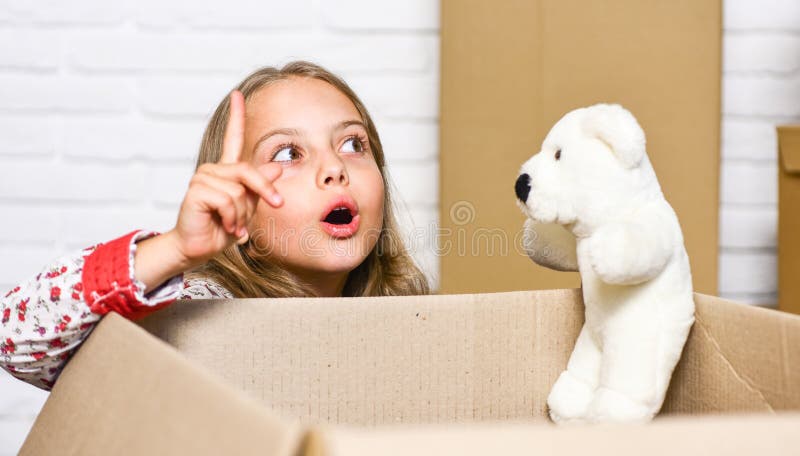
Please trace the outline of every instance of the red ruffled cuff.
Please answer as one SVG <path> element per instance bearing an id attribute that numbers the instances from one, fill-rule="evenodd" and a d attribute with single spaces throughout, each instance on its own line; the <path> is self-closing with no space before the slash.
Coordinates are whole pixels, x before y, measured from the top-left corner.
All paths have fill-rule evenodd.
<path id="1" fill-rule="evenodd" d="M 104 315 L 110 311 L 114 311 L 131 320 L 138 320 L 174 302 L 174 300 L 169 300 L 153 305 L 147 305 L 139 301 L 136 297 L 136 285 L 131 281 L 130 263 L 131 239 L 142 230 L 136 230 L 121 237 L 100 245 L 85 259 L 82 275 L 82 280 L 84 288 L 84 297 L 91 311 L 100 315 Z"/>

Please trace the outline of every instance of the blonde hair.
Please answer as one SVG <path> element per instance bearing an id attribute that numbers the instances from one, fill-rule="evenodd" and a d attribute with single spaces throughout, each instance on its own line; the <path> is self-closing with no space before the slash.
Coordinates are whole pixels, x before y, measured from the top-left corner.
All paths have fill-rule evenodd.
<path id="1" fill-rule="evenodd" d="M 383 180 L 385 189 L 384 198 L 383 225 L 375 246 L 362 263 L 349 273 L 341 295 L 346 296 L 374 296 L 430 294 L 428 282 L 407 251 L 397 230 L 397 223 L 393 212 L 383 150 L 376 128 L 366 108 L 349 86 L 340 78 L 318 65 L 303 61 L 294 61 L 280 68 L 266 67 L 259 69 L 248 76 L 237 86 L 247 100 L 261 88 L 274 82 L 296 77 L 314 78 L 328 83 L 348 97 L 358 111 L 367 130 L 369 143 Z M 256 253 L 249 242 L 242 245 L 233 244 L 204 264 L 186 273 L 186 277 L 209 279 L 223 286 L 238 298 L 271 297 L 294 297 L 317 296 L 309 284 L 303 282 L 294 274 L 271 261 L 267 261 Z M 230 111 L 230 100 L 227 95 L 219 104 L 211 118 L 203 136 L 195 169 L 206 163 L 217 163 L 221 156 L 224 134 Z"/>

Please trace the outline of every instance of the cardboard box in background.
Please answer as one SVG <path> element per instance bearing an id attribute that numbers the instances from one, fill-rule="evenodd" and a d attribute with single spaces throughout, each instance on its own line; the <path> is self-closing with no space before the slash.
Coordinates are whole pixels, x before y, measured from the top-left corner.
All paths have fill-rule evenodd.
<path id="1" fill-rule="evenodd" d="M 800 314 L 800 125 L 778 126 L 778 194 L 778 309 L 785 311 Z"/>
<path id="2" fill-rule="evenodd" d="M 103 319 L 64 370 L 22 448 L 22 455 L 245 454 L 523 454 L 676 454 L 797 454 L 800 442 L 800 316 L 735 303 L 696 293 L 697 319 L 672 380 L 661 416 L 650 424 L 554 428 L 546 419 L 546 398 L 555 379 L 565 367 L 584 317 L 580 289 L 564 289 L 482 294 L 360 298 L 306 298 L 180 301 L 140 322 L 142 326 L 178 349 L 181 353 L 113 312 Z"/>
<path id="3" fill-rule="evenodd" d="M 633 112 L 646 132 L 648 153 L 666 197 L 678 215 L 690 259 L 695 291 L 712 295 L 718 294 L 718 241 L 722 15 L 721 0 L 656 1 L 652 0 L 534 0 L 494 2 L 482 0 L 443 0 L 441 8 L 440 209 L 442 244 L 440 293 L 462 293 L 579 287 L 579 274 L 557 272 L 536 265 L 517 247 L 524 217 L 515 204 L 514 185 L 520 165 L 538 150 L 547 132 L 559 118 L 572 109 L 601 102 L 619 102 Z"/>

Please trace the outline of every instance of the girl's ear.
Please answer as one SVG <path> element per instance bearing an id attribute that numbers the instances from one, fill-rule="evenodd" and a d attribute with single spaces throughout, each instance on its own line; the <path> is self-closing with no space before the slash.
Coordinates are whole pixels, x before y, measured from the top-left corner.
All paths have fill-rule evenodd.
<path id="1" fill-rule="evenodd" d="M 585 108 L 586 112 L 583 121 L 583 128 L 589 135 L 601 140 L 607 144 L 624 167 L 629 169 L 638 166 L 645 154 L 645 134 L 635 118 L 629 111 L 617 104 L 598 104 Z"/>

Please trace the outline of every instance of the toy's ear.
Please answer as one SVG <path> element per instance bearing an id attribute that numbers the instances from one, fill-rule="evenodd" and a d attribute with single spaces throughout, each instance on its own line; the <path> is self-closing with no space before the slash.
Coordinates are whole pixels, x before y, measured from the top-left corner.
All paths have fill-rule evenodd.
<path id="1" fill-rule="evenodd" d="M 607 144 L 624 167 L 629 169 L 638 166 L 645 154 L 645 134 L 635 118 L 628 110 L 617 104 L 598 104 L 586 108 L 587 112 L 583 120 L 583 127 L 588 134 L 601 140 Z"/>

